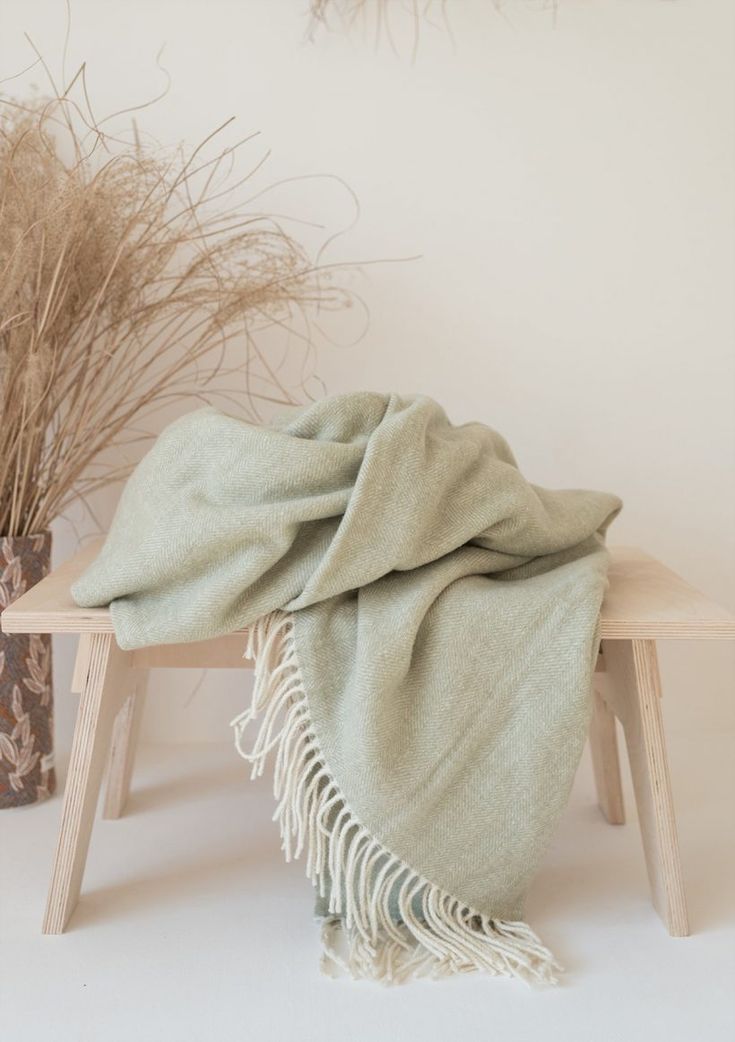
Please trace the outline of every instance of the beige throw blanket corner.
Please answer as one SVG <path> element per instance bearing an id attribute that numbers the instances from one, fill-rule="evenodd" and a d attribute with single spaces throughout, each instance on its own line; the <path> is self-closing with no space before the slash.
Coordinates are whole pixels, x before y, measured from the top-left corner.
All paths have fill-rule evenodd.
<path id="1" fill-rule="evenodd" d="M 117 639 L 123 648 L 204 639 L 247 627 L 256 670 L 252 702 L 235 723 L 238 748 L 260 774 L 269 755 L 274 760 L 277 813 L 286 858 L 303 856 L 323 913 L 324 968 L 388 982 L 474 970 L 552 982 L 558 965 L 523 920 L 523 899 L 566 802 L 585 739 L 607 564 L 604 535 L 622 503 L 603 492 L 541 489 L 524 480 L 504 439 L 483 424 L 452 425 L 436 402 L 426 398 L 360 392 L 326 399 L 264 428 L 211 409 L 198 410 L 169 426 L 130 478 L 101 554 L 72 590 L 80 606 L 110 605 Z"/>

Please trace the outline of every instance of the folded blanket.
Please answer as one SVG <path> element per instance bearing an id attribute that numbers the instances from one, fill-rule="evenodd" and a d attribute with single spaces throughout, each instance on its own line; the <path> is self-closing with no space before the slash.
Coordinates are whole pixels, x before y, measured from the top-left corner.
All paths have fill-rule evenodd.
<path id="1" fill-rule="evenodd" d="M 324 968 L 387 981 L 473 970 L 551 982 L 558 965 L 522 918 L 524 897 L 567 799 L 586 736 L 607 564 L 604 535 L 622 503 L 609 493 L 576 490 L 548 491 L 525 481 L 503 437 L 480 423 L 452 426 L 439 406 L 429 398 L 358 392 L 326 399 L 262 428 L 210 408 L 191 413 L 167 428 L 130 478 L 102 552 L 71 592 L 80 606 L 109 605 L 120 647 L 200 640 L 248 627 L 247 654 L 257 662 L 252 703 L 234 723 L 238 747 L 259 775 L 270 752 L 275 760 L 276 814 L 287 859 L 304 854 L 323 918 Z M 253 743 L 246 749 L 245 728 L 260 721 Z"/>

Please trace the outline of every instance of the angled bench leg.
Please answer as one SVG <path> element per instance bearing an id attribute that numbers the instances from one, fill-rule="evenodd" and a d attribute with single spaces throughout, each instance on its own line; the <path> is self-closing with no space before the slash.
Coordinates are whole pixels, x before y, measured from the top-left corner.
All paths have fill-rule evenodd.
<path id="1" fill-rule="evenodd" d="M 113 729 L 102 818 L 115 820 L 122 815 L 129 793 L 137 740 L 144 707 L 149 671 L 144 668 L 131 668 L 128 672 L 130 691 L 116 717 Z M 81 633 L 79 640 L 72 681 L 72 692 L 81 694 L 87 675 L 92 634 Z"/>
<path id="2" fill-rule="evenodd" d="M 625 817 L 619 759 L 615 716 L 596 686 L 592 692 L 593 703 L 589 737 L 599 807 L 607 821 L 612 824 L 625 824 Z"/>
<path id="3" fill-rule="evenodd" d="M 129 693 L 117 715 L 113 730 L 103 813 L 104 819 L 115 819 L 121 816 L 128 798 L 138 735 L 142 718 L 148 679 L 148 670 L 131 668 L 129 672 Z"/>
<path id="4" fill-rule="evenodd" d="M 90 636 L 86 651 L 88 655 L 74 734 L 61 818 L 61 822 L 42 932 L 49 935 L 62 933 L 78 899 L 104 766 L 110 745 L 113 723 L 129 690 L 127 676 L 131 661 L 130 654 L 120 650 L 111 634 L 94 633 Z"/>
<path id="5" fill-rule="evenodd" d="M 655 906 L 672 936 L 686 936 L 689 930 L 661 708 L 661 691 L 655 642 L 650 640 L 609 640 L 604 642 L 604 655 L 611 683 L 607 693 L 613 709 L 623 725 L 630 764 L 648 874 Z"/>
<path id="6" fill-rule="evenodd" d="M 81 633 L 79 636 L 71 684 L 71 692 L 75 694 L 81 694 L 85 684 L 88 670 L 90 649 L 92 637 L 92 633 Z"/>

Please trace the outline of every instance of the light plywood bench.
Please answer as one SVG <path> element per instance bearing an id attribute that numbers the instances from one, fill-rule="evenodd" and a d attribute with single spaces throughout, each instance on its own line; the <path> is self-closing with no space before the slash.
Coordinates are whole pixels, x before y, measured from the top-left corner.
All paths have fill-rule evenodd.
<path id="1" fill-rule="evenodd" d="M 623 824 L 624 815 L 615 721 L 618 717 L 626 739 L 645 857 L 654 904 L 672 936 L 683 936 L 689 932 L 662 716 L 656 641 L 663 639 L 735 639 L 735 617 L 711 601 L 656 560 L 636 549 L 613 547 L 609 589 L 602 608 L 599 672 L 606 674 L 594 687 L 590 739 L 599 805 L 609 823 Z M 63 633 L 79 635 L 72 689 L 80 694 L 57 845 L 43 927 L 44 933 L 62 933 L 78 899 L 103 772 L 108 763 L 104 817 L 117 818 L 122 813 L 129 790 L 136 737 L 149 670 L 156 667 L 247 668 L 253 664 L 243 659 L 243 632 L 199 643 L 154 647 L 132 652 L 118 649 L 108 609 L 81 609 L 72 602 L 69 587 L 97 553 L 98 545 L 91 545 L 46 578 L 2 612 L 3 632 Z"/>

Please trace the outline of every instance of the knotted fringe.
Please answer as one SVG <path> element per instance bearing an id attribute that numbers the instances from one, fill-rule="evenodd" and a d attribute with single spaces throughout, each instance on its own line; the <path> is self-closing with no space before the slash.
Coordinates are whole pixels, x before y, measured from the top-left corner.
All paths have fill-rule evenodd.
<path id="1" fill-rule="evenodd" d="M 233 721 L 238 752 L 252 764 L 252 778 L 262 775 L 268 753 L 275 752 L 274 792 L 277 804 L 273 819 L 278 821 L 286 862 L 306 854 L 306 873 L 323 898 L 329 893 L 328 916 L 322 925 L 322 971 L 333 976 L 341 969 L 356 979 L 366 978 L 392 984 L 419 977 L 441 977 L 469 971 L 520 978 L 529 983 L 556 983 L 555 972 L 562 969 L 525 922 L 496 920 L 478 913 L 416 872 L 373 837 L 350 810 L 325 762 L 312 725 L 295 646 L 293 621 L 289 613 L 276 611 L 260 619 L 250 628 L 245 657 L 255 659 L 255 680 L 251 705 Z M 260 727 L 250 750 L 242 744 L 248 724 L 260 716 Z M 401 921 L 395 921 L 396 904 Z"/>

